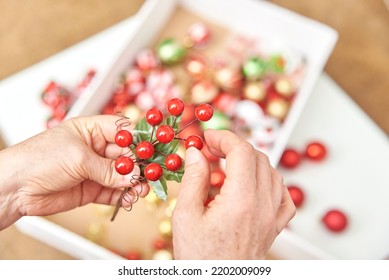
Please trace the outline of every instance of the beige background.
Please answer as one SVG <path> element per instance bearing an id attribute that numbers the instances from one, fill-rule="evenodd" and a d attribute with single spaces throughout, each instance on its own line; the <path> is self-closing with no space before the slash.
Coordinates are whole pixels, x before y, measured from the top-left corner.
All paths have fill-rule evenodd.
<path id="1" fill-rule="evenodd" d="M 389 132 L 389 13 L 382 0 L 357 1 L 353 0 L 313 0 L 309 1 L 299 0 L 273 0 L 272 2 L 322 22 L 336 29 L 340 35 L 338 43 L 326 66 L 325 70 L 388 135 Z M 116 23 L 135 13 L 144 1 L 138 0 L 87 0 L 83 1 L 69 0 L 40 0 L 18 1 L 0 0 L 0 80 L 15 73 Z M 0 232 L 0 259 L 70 259 L 72 258 L 20 233 L 13 226 Z"/>

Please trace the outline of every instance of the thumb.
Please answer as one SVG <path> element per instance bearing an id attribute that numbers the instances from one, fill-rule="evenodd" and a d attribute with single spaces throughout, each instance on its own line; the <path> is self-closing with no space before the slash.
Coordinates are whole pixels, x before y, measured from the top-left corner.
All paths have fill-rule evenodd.
<path id="1" fill-rule="evenodd" d="M 179 212 L 179 209 L 185 209 L 197 212 L 198 213 L 204 211 L 204 202 L 208 195 L 209 187 L 210 169 L 209 164 L 206 158 L 201 151 L 191 146 L 186 152 L 185 163 L 185 172 L 183 176 L 179 193 L 176 207 Z"/>

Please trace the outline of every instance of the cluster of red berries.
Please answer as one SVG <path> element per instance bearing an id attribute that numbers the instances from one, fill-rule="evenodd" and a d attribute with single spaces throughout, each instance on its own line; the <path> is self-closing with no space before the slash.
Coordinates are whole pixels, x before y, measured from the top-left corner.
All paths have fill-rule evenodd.
<path id="1" fill-rule="evenodd" d="M 120 174 L 125 175 L 132 172 L 136 163 L 140 166 L 145 178 L 150 181 L 158 181 L 163 174 L 163 169 L 165 168 L 170 171 L 174 172 L 181 169 L 183 161 L 181 157 L 176 153 L 166 154 L 155 148 L 160 143 L 168 145 L 175 139 L 185 141 L 185 148 L 194 147 L 200 150 L 203 148 L 203 141 L 201 137 L 197 135 L 192 135 L 184 139 L 176 137 L 185 127 L 180 130 L 174 128 L 177 123 L 178 119 L 183 113 L 185 106 L 184 102 L 178 98 L 174 98 L 169 101 L 167 105 L 167 112 L 174 118 L 172 124 L 163 124 L 164 116 L 161 110 L 154 108 L 150 109 L 146 112 L 145 119 L 148 125 L 152 127 L 151 133 L 147 138 L 149 139 L 135 143 L 133 134 L 129 130 L 120 129 L 116 134 L 115 139 L 115 143 L 122 148 L 128 147 L 134 151 L 134 156 L 128 156 L 124 155 L 118 158 L 115 163 L 116 171 Z M 213 115 L 213 109 L 211 105 L 207 104 L 201 104 L 196 106 L 195 115 L 196 119 L 192 123 L 197 120 L 204 122 L 210 120 Z M 153 161 L 153 157 L 163 155 L 165 158 L 163 165 Z M 155 140 L 154 138 L 155 131 Z"/>

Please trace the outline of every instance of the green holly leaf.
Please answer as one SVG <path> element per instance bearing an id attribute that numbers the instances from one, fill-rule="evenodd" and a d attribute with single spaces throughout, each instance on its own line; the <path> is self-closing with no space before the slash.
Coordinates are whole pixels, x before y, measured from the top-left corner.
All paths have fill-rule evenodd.
<path id="1" fill-rule="evenodd" d="M 184 172 L 184 161 L 183 164 L 181 168 L 179 170 L 175 171 L 171 171 L 164 168 L 163 174 L 163 178 L 168 181 L 174 181 L 179 183 L 183 180 L 182 179 Z"/>
<path id="2" fill-rule="evenodd" d="M 166 181 L 164 178 L 160 178 L 160 180 L 156 181 L 149 181 L 149 183 L 152 187 L 154 192 L 156 193 L 157 197 L 165 201 L 167 198 L 167 188 Z"/>
<path id="3" fill-rule="evenodd" d="M 137 144 L 143 141 L 150 141 L 150 136 L 152 132 L 153 128 L 152 126 L 148 124 L 145 118 L 142 118 L 136 125 L 133 131 L 132 130 L 133 138 L 133 143 L 136 144 Z"/>

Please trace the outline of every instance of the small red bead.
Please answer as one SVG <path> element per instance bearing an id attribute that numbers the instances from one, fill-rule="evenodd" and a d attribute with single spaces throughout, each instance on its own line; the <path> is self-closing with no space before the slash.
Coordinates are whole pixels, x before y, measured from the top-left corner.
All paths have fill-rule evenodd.
<path id="1" fill-rule="evenodd" d="M 300 162 L 301 156 L 295 149 L 288 148 L 286 149 L 285 149 L 281 157 L 280 162 L 281 165 L 286 168 L 293 168 L 297 166 Z"/>
<path id="2" fill-rule="evenodd" d="M 145 175 L 146 178 L 151 181 L 155 181 L 159 180 L 162 175 L 163 171 L 161 166 L 157 163 L 151 163 L 146 166 L 144 171 Z"/>
<path id="3" fill-rule="evenodd" d="M 154 152 L 154 147 L 150 142 L 144 141 L 138 144 L 136 148 L 136 153 L 140 159 L 147 159 L 153 156 Z"/>
<path id="4" fill-rule="evenodd" d="M 191 135 L 186 139 L 185 144 L 186 149 L 188 149 L 190 147 L 194 147 L 200 150 L 203 148 L 203 141 L 199 136 L 195 135 Z"/>
<path id="5" fill-rule="evenodd" d="M 348 223 L 348 219 L 346 215 L 341 211 L 336 209 L 331 209 L 333 210 L 330 210 L 323 216 L 322 221 L 326 227 L 328 229 L 333 232 L 340 232 L 344 230 L 347 227 Z"/>
<path id="6" fill-rule="evenodd" d="M 226 176 L 223 170 L 217 169 L 212 171 L 210 177 L 210 186 L 216 188 L 220 188 L 222 187 Z"/>
<path id="7" fill-rule="evenodd" d="M 156 137 L 158 141 L 165 144 L 169 143 L 174 139 L 175 133 L 172 127 L 168 125 L 160 125 L 162 126 L 158 127 L 156 134 Z"/>
<path id="8" fill-rule="evenodd" d="M 122 175 L 126 175 L 132 172 L 134 168 L 134 164 L 133 160 L 129 157 L 125 156 L 120 156 L 115 162 L 115 168 L 118 173 Z"/>
<path id="9" fill-rule="evenodd" d="M 178 98 L 174 98 L 169 101 L 167 107 L 169 113 L 174 116 L 179 116 L 183 113 L 185 106 L 184 102 L 180 99 Z"/>
<path id="10" fill-rule="evenodd" d="M 290 185 L 289 187 L 288 185 L 288 190 L 291 197 L 294 203 L 296 208 L 299 208 L 302 204 L 304 200 L 305 196 L 304 193 L 300 187 L 294 185 Z"/>
<path id="11" fill-rule="evenodd" d="M 211 105 L 207 104 L 201 104 L 197 106 L 195 110 L 195 115 L 198 120 L 205 122 L 211 119 L 213 115 L 213 109 Z"/>
<path id="12" fill-rule="evenodd" d="M 315 161 L 319 161 L 323 160 L 326 156 L 327 154 L 327 150 L 325 146 L 321 143 L 317 142 L 311 142 L 306 146 L 305 155 L 307 158 Z"/>
<path id="13" fill-rule="evenodd" d="M 131 145 L 133 140 L 133 137 L 131 132 L 126 130 L 121 130 L 117 132 L 115 136 L 115 143 L 120 147 L 127 147 Z"/>
<path id="14" fill-rule="evenodd" d="M 146 121 L 152 126 L 156 126 L 160 124 L 163 120 L 163 116 L 162 112 L 159 109 L 155 108 L 151 108 L 153 109 L 148 110 L 146 114 Z"/>
<path id="15" fill-rule="evenodd" d="M 181 168 L 182 164 L 182 160 L 180 156 L 176 154 L 170 154 L 166 157 L 165 161 L 165 165 L 167 169 L 171 171 L 175 171 Z"/>

